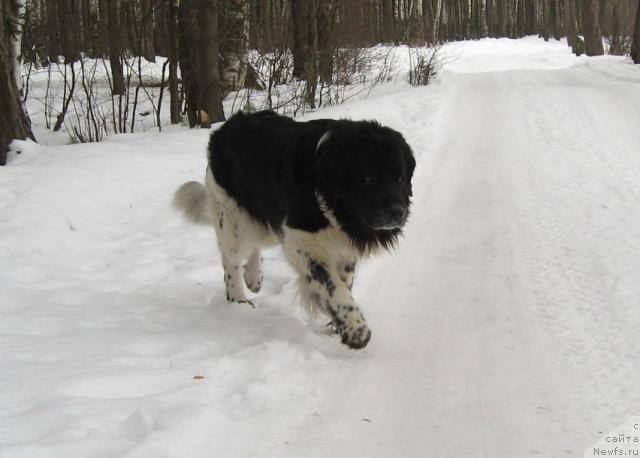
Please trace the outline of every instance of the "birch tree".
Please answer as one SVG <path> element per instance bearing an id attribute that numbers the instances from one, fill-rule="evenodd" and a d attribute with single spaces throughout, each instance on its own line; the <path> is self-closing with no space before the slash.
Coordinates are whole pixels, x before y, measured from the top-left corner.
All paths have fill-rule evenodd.
<path id="1" fill-rule="evenodd" d="M 171 124 L 176 124 L 180 122 L 180 102 L 179 97 L 178 74 L 179 45 L 178 40 L 178 22 L 179 0 L 168 0 L 169 2 L 166 12 L 167 17 L 166 20 L 168 37 L 167 42 L 169 65 L 168 85 L 170 96 L 170 120 Z"/>
<path id="2" fill-rule="evenodd" d="M 24 0 L 6 0 L 0 6 L 0 107 L 0 165 L 5 165 L 7 148 L 8 144 L 14 139 L 34 138 L 24 106 L 20 69 L 20 49 L 22 29 L 22 20 L 25 10 Z"/>
<path id="3" fill-rule="evenodd" d="M 478 35 L 481 39 L 488 36 L 488 28 L 486 15 L 487 5 L 487 0 L 478 0 Z"/>

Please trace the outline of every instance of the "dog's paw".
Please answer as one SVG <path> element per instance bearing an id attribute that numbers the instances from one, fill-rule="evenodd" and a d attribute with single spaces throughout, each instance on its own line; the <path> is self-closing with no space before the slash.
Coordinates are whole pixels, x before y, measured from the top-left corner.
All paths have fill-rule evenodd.
<path id="1" fill-rule="evenodd" d="M 362 349 L 367 345 L 371 337 L 371 332 L 366 323 L 362 314 L 358 308 L 350 305 L 339 306 L 332 323 L 335 328 L 340 335 L 342 343 L 353 349 Z"/>
<path id="2" fill-rule="evenodd" d="M 233 296 L 230 296 L 227 292 L 226 299 L 227 301 L 240 304 L 247 304 L 251 306 L 252 308 L 256 308 L 254 302 L 243 297 L 242 298 L 238 298 Z"/>
<path id="3" fill-rule="evenodd" d="M 262 277 L 256 279 L 254 278 L 248 278 L 248 276 L 245 276 L 245 283 L 247 287 L 250 291 L 254 293 L 258 293 L 260 290 L 262 286 Z"/>
<path id="4" fill-rule="evenodd" d="M 251 300 L 239 300 L 241 301 L 237 301 L 237 303 L 242 304 L 247 304 L 252 307 L 251 308 L 255 309 L 256 308 L 255 303 Z"/>
<path id="5" fill-rule="evenodd" d="M 263 279 L 261 269 L 261 258 L 252 256 L 252 258 L 245 266 L 243 274 L 244 282 L 248 289 L 254 293 L 258 293 L 262 286 Z"/>
<path id="6" fill-rule="evenodd" d="M 344 328 L 341 332 L 341 339 L 342 343 L 353 349 L 361 349 L 365 347 L 368 343 L 371 337 L 371 332 L 369 328 L 364 324 L 357 327 L 348 327 Z"/>

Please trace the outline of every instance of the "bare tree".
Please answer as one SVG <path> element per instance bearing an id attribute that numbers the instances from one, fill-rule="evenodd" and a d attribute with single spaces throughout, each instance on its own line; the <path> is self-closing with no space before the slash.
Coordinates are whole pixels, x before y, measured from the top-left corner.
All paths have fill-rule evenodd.
<path id="1" fill-rule="evenodd" d="M 395 39 L 394 26 L 394 0 L 382 0 L 382 7 L 383 41 L 387 43 L 391 42 Z"/>
<path id="2" fill-rule="evenodd" d="M 100 5 L 101 8 L 106 8 L 101 16 L 106 20 L 107 24 L 108 43 L 109 53 L 109 58 L 112 76 L 112 95 L 123 95 L 125 91 L 125 84 L 123 72 L 121 36 L 120 19 L 120 7 L 121 5 L 119 0 L 103 0 Z"/>
<path id="3" fill-rule="evenodd" d="M 179 45 L 178 40 L 178 22 L 179 0 L 168 0 L 169 4 L 166 10 L 167 17 L 166 20 L 168 36 L 167 38 L 168 56 L 169 67 L 168 86 L 170 97 L 170 120 L 171 124 L 176 124 L 180 122 L 180 102 L 179 97 L 178 74 Z"/>
<path id="4" fill-rule="evenodd" d="M 487 7 L 487 0 L 478 0 L 478 37 L 488 37 L 488 29 L 486 13 Z"/>
<path id="5" fill-rule="evenodd" d="M 578 25 L 576 7 L 576 0 L 564 0 L 564 9 L 565 15 L 564 19 L 567 39 L 568 44 L 576 55 L 580 55 L 584 53 L 584 43 L 578 34 Z"/>
<path id="6" fill-rule="evenodd" d="M 224 21 L 224 38 L 220 40 L 221 44 L 220 49 L 222 57 L 222 69 L 221 73 L 222 79 L 222 95 L 223 97 L 230 92 L 237 90 L 243 87 L 246 79 L 248 64 L 248 35 L 249 5 L 247 0 L 228 0 L 226 4 Z"/>
<path id="7" fill-rule="evenodd" d="M 292 50 L 294 65 L 293 76 L 300 78 L 305 78 L 305 68 L 309 58 L 309 27 L 310 23 L 309 12 L 312 2 L 308 0 L 291 0 L 291 11 L 293 26 L 293 37 Z"/>
<path id="8" fill-rule="evenodd" d="M 199 46 L 198 21 L 198 16 L 200 9 L 199 2 L 202 0 L 179 0 L 178 19 L 178 42 L 179 64 L 182 83 L 181 88 L 184 100 L 184 109 L 187 115 L 189 126 L 192 127 L 199 125 L 199 117 L 198 112 L 200 91 L 198 74 L 199 56 L 198 52 Z"/>
<path id="9" fill-rule="evenodd" d="M 537 4 L 535 0 L 525 0 L 526 22 L 526 35 L 532 35 L 536 33 L 536 6 Z"/>
<path id="10" fill-rule="evenodd" d="M 218 63 L 218 37 L 217 0 L 199 0 L 198 14 L 199 30 L 199 66 L 198 70 L 199 84 L 199 124 L 203 127 L 210 127 L 212 123 L 224 120 L 224 114 L 221 101 L 219 87 L 220 83 Z"/>
<path id="11" fill-rule="evenodd" d="M 30 126 L 30 122 L 25 110 L 21 94 L 20 57 L 21 17 L 24 13 L 25 2 L 21 0 L 10 0 L 0 5 L 0 106 L 3 106 L 0 110 L 0 165 L 6 165 L 7 145 L 14 139 L 34 138 Z"/>
<path id="12" fill-rule="evenodd" d="M 337 8 L 328 1 L 321 1 L 318 4 L 316 24 L 317 32 L 318 54 L 318 65 L 319 75 L 323 83 L 330 83 L 332 79 L 332 50 L 331 33 L 333 22 L 334 14 Z"/>
<path id="13" fill-rule="evenodd" d="M 604 55 L 604 49 L 602 41 L 602 35 L 599 23 L 599 7 L 598 0 L 586 0 L 584 11 L 584 29 L 583 33 L 585 38 L 585 53 L 589 56 Z"/>
<path id="14" fill-rule="evenodd" d="M 433 2 L 430 0 L 422 0 L 422 16 L 424 39 L 426 43 L 431 43 L 434 41 L 433 30 L 433 23 L 434 17 Z"/>
<path id="15" fill-rule="evenodd" d="M 633 42 L 631 50 L 631 56 L 633 60 L 636 64 L 640 64 L 640 0 L 636 6 L 636 14 L 634 30 L 633 37 Z"/>

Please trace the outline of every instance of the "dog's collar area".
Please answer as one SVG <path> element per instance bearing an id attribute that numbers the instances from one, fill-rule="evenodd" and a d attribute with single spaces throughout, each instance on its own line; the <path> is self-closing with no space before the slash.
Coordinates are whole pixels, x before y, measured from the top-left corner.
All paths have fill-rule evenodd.
<path id="1" fill-rule="evenodd" d="M 324 133 L 318 142 L 315 151 L 316 156 L 318 152 L 318 151 L 322 144 L 326 142 L 329 139 L 330 135 L 330 131 L 328 131 Z"/>

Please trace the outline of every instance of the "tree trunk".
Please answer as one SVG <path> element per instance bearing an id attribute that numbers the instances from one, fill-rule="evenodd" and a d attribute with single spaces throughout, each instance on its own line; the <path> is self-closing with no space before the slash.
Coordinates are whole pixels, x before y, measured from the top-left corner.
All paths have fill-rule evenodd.
<path id="1" fill-rule="evenodd" d="M 425 43 L 429 44 L 433 43 L 434 39 L 433 34 L 433 18 L 434 14 L 433 9 L 433 4 L 431 0 L 422 0 L 422 24 L 424 35 L 424 39 Z"/>
<path id="2" fill-rule="evenodd" d="M 578 56 L 584 54 L 584 43 L 578 35 L 578 28 L 576 7 L 575 0 L 564 0 L 565 14 L 565 25 L 568 45 L 571 47 L 573 52 Z"/>
<path id="3" fill-rule="evenodd" d="M 250 49 L 261 49 L 261 32 L 259 10 L 260 12 L 260 7 L 257 0 L 248 0 L 249 4 L 249 18 L 248 22 L 249 26 L 249 33 L 248 35 L 249 45 L 248 45 Z"/>
<path id="4" fill-rule="evenodd" d="M 393 25 L 394 23 L 393 10 L 394 12 L 393 4 L 393 0 L 382 0 L 382 8 L 383 30 L 383 42 L 388 43 L 392 42 L 394 39 L 394 29 Z"/>
<path id="5" fill-rule="evenodd" d="M 487 6 L 487 0 L 478 0 L 478 38 L 483 38 L 488 36 L 487 15 L 486 16 Z"/>
<path id="6" fill-rule="evenodd" d="M 260 3 L 262 9 L 261 12 L 261 23 L 262 49 L 271 51 L 274 45 L 273 42 L 273 20 L 273 6 L 271 0 L 262 0 L 258 2 Z"/>
<path id="7" fill-rule="evenodd" d="M 46 2 L 47 39 L 47 51 L 49 62 L 58 62 L 60 35 L 60 31 L 57 22 L 57 2 L 50 0 Z"/>
<path id="8" fill-rule="evenodd" d="M 316 108 L 316 103 L 315 101 L 318 83 L 318 17 L 317 2 L 311 1 L 307 8 L 307 22 L 308 26 L 307 33 L 307 60 L 305 63 L 305 100 L 311 109 Z"/>
<path id="9" fill-rule="evenodd" d="M 515 4 L 510 1 L 506 1 L 505 15 L 506 17 L 505 32 L 505 36 L 512 38 L 516 37 L 516 24 L 517 20 L 515 12 Z"/>
<path id="10" fill-rule="evenodd" d="M 517 8 L 516 37 L 522 37 L 526 35 L 526 15 L 525 0 L 517 0 Z"/>
<path id="11" fill-rule="evenodd" d="M 65 60 L 65 64 L 69 64 L 78 60 L 78 56 L 75 39 L 75 25 L 73 20 L 74 14 L 72 6 L 70 2 L 66 0 L 57 0 L 57 27 L 59 28 L 60 38 L 60 45 L 62 49 L 62 54 Z"/>
<path id="12" fill-rule="evenodd" d="M 152 0 L 142 0 L 141 9 L 141 20 L 140 41 L 141 53 L 148 62 L 155 62 L 156 53 L 154 47 L 154 38 L 153 34 L 154 26 L 154 5 L 152 4 Z"/>
<path id="13" fill-rule="evenodd" d="M 332 26 L 332 20 L 330 6 L 328 2 L 320 0 L 318 8 L 317 27 L 317 31 L 319 67 L 319 73 L 321 81 L 325 83 L 331 83 L 333 71 L 332 66 L 332 48 L 330 39 Z"/>
<path id="14" fill-rule="evenodd" d="M 560 4 L 560 0 L 551 0 L 552 14 L 552 33 L 555 40 L 560 40 L 562 36 L 561 31 L 561 17 Z"/>
<path id="15" fill-rule="evenodd" d="M 536 32 L 536 5 L 534 0 L 525 0 L 526 8 L 526 35 L 534 35 Z"/>
<path id="16" fill-rule="evenodd" d="M 542 36 L 546 42 L 548 41 L 550 36 L 550 17 L 549 4 L 550 0 L 541 0 L 542 4 L 542 17 L 543 15 L 542 22 Z"/>
<path id="17" fill-rule="evenodd" d="M 585 48 L 585 53 L 589 56 L 604 55 L 604 50 L 602 40 L 602 36 L 599 23 L 599 15 L 598 0 L 586 0 L 586 3 L 584 13 L 584 26 Z"/>
<path id="18" fill-rule="evenodd" d="M 443 14 L 443 0 L 436 0 L 435 6 L 436 6 L 434 13 L 432 30 L 432 34 L 433 38 L 432 42 L 436 43 L 440 41 L 440 25 Z"/>
<path id="19" fill-rule="evenodd" d="M 102 4 L 99 6 L 107 6 L 106 16 L 104 16 L 107 20 L 108 42 L 110 66 L 112 74 L 112 95 L 124 95 L 126 89 L 123 72 L 120 21 L 120 0 L 106 0 L 106 5 Z"/>
<path id="20" fill-rule="evenodd" d="M 12 140 L 29 138 L 34 139 L 30 126 L 29 119 L 25 111 L 20 92 L 20 85 L 16 77 L 20 78 L 19 73 L 19 56 L 16 52 L 16 48 L 19 44 L 21 27 L 16 24 L 15 14 L 23 12 L 24 3 L 13 0 L 0 6 L 0 105 L 3 109 L 0 109 L 0 165 L 6 165 L 7 147 Z"/>
<path id="21" fill-rule="evenodd" d="M 222 58 L 222 96 L 223 98 L 229 93 L 241 89 L 244 85 L 247 72 L 248 62 L 248 4 L 247 0 L 228 0 L 226 11 L 226 16 L 223 21 L 225 29 L 224 40 L 220 47 Z"/>
<path id="22" fill-rule="evenodd" d="M 169 4 L 166 10 L 167 17 L 166 22 L 168 35 L 167 42 L 169 65 L 168 88 L 170 96 L 170 116 L 171 124 L 176 124 L 180 122 L 180 105 L 178 89 L 178 71 L 179 48 L 178 37 L 178 16 L 179 0 L 169 0 Z"/>
<path id="23" fill-rule="evenodd" d="M 218 42 L 217 0 L 199 0 L 198 16 L 199 30 L 199 62 L 198 71 L 199 101 L 198 105 L 200 126 L 207 128 L 213 123 L 225 120 L 219 91 Z"/>
<path id="24" fill-rule="evenodd" d="M 199 11 L 198 5 L 201 0 L 179 0 L 178 19 L 178 27 L 179 63 L 182 82 L 182 90 L 184 95 L 185 107 L 190 127 L 194 127 L 199 124 L 198 108 L 199 102 L 198 53 L 199 40 L 198 35 L 198 23 L 197 18 Z"/>
<path id="25" fill-rule="evenodd" d="M 293 28 L 293 47 L 292 51 L 293 57 L 293 76 L 299 78 L 305 78 L 305 66 L 309 58 L 309 34 L 308 30 L 310 26 L 309 15 L 309 4 L 308 0 L 291 0 L 291 9 Z"/>
<path id="26" fill-rule="evenodd" d="M 636 4 L 636 15 L 634 31 L 633 36 L 633 41 L 631 51 L 631 56 L 633 60 L 636 64 L 640 64 L 640 0 Z"/>
<path id="27" fill-rule="evenodd" d="M 12 29 L 9 35 L 9 45 L 10 43 L 9 55 L 14 73 L 13 78 L 21 105 L 24 99 L 21 70 L 22 58 L 22 41 L 24 20 L 26 8 L 26 0 L 9 0 L 9 4 L 13 11 L 14 17 L 10 19 L 12 22 Z"/>

